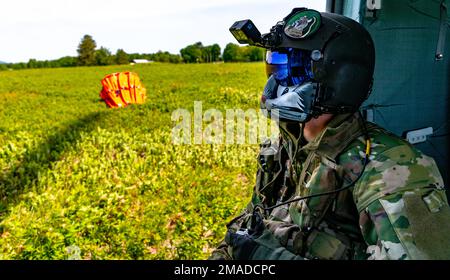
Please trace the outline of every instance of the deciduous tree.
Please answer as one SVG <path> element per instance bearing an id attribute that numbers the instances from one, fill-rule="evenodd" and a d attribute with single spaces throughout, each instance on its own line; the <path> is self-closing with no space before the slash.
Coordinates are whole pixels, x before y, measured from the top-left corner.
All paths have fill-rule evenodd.
<path id="1" fill-rule="evenodd" d="M 127 53 L 122 49 L 118 49 L 115 56 L 116 63 L 120 65 L 124 64 L 128 64 L 129 62 L 129 58 Z"/>
<path id="2" fill-rule="evenodd" d="M 82 39 L 78 47 L 78 65 L 83 66 L 88 66 L 95 65 L 96 63 L 95 55 L 96 43 L 90 35 L 85 35 Z"/>

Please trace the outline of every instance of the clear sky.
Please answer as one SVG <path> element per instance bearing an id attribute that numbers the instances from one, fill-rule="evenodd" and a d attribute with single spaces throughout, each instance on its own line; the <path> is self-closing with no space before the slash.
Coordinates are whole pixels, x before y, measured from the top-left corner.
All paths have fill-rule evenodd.
<path id="1" fill-rule="evenodd" d="M 1 38 L 0 49 L 0 61 L 13 62 L 26 62 L 31 58 L 42 60 L 56 59 L 66 55 L 77 56 L 76 50 L 83 35 L 88 34 L 94 38 L 98 47 L 104 46 L 114 53 L 119 47 L 130 53 L 152 53 L 160 50 L 178 53 L 180 49 L 190 44 L 200 41 L 205 45 L 217 43 L 223 48 L 228 42 L 236 42 L 227 29 L 237 20 L 252 19 L 262 33 L 268 32 L 271 26 L 288 14 L 295 7 L 306 7 L 324 11 L 326 0 L 157 0 L 13 0 L 1 2 L 0 29 Z"/>

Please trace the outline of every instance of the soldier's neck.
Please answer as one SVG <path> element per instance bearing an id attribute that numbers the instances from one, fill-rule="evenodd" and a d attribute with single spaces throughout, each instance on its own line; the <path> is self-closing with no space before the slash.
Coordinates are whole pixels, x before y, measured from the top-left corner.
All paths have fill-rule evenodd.
<path id="1" fill-rule="evenodd" d="M 280 129 L 284 139 L 289 142 L 289 149 L 288 153 L 292 160 L 294 158 L 298 150 L 309 142 L 313 141 L 327 126 L 332 119 L 333 119 L 333 115 L 329 114 L 325 114 L 315 118 L 311 119 L 308 123 L 303 124 L 296 122 L 284 123 L 280 123 Z"/>
<path id="2" fill-rule="evenodd" d="M 303 133 L 303 137 L 309 142 L 313 141 L 327 126 L 331 120 L 332 120 L 334 115 L 330 114 L 323 114 L 316 118 L 313 118 L 304 125 Z"/>

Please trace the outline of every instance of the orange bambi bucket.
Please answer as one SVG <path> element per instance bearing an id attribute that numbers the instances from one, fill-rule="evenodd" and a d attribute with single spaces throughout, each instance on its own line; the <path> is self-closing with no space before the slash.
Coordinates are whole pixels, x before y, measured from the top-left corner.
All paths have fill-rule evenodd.
<path id="1" fill-rule="evenodd" d="M 146 99 L 146 89 L 142 84 L 137 74 L 132 72 L 122 72 L 110 74 L 104 77 L 101 82 L 103 87 L 100 93 L 100 96 L 110 108 L 116 108 L 125 107 L 131 104 L 143 104 Z"/>

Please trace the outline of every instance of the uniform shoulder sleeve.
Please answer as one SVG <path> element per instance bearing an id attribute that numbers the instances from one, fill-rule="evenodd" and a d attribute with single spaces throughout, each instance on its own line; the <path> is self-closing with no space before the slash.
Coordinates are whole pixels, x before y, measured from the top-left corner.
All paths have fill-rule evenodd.
<path id="1" fill-rule="evenodd" d="M 424 195 L 419 191 L 410 191 L 382 198 L 374 201 L 360 213 L 360 224 L 362 235 L 368 246 L 366 251 L 369 255 L 368 259 L 392 259 L 396 260 L 417 259 L 450 259 L 450 240 L 447 233 L 450 232 L 450 210 L 443 190 L 432 190 Z"/>
<path id="2" fill-rule="evenodd" d="M 368 253 L 371 259 L 450 259 L 450 240 L 447 235 L 450 230 L 450 210 L 445 194 L 443 180 L 433 159 L 425 155 L 404 141 L 388 136 L 382 136 L 390 139 L 373 139 L 371 159 L 363 175 L 356 185 L 353 191 L 353 197 L 360 215 L 360 225 L 364 239 L 368 245 Z"/>
<path id="3" fill-rule="evenodd" d="M 444 183 L 436 164 L 432 158 L 425 155 L 406 142 L 389 135 L 380 135 L 372 139 L 372 152 L 370 157 L 370 161 L 366 167 L 364 173 L 360 179 L 355 185 L 353 192 L 354 199 L 357 206 L 358 211 L 361 211 L 373 202 L 381 198 L 395 194 L 410 191 L 422 190 L 424 193 L 429 188 L 444 189 Z"/>

